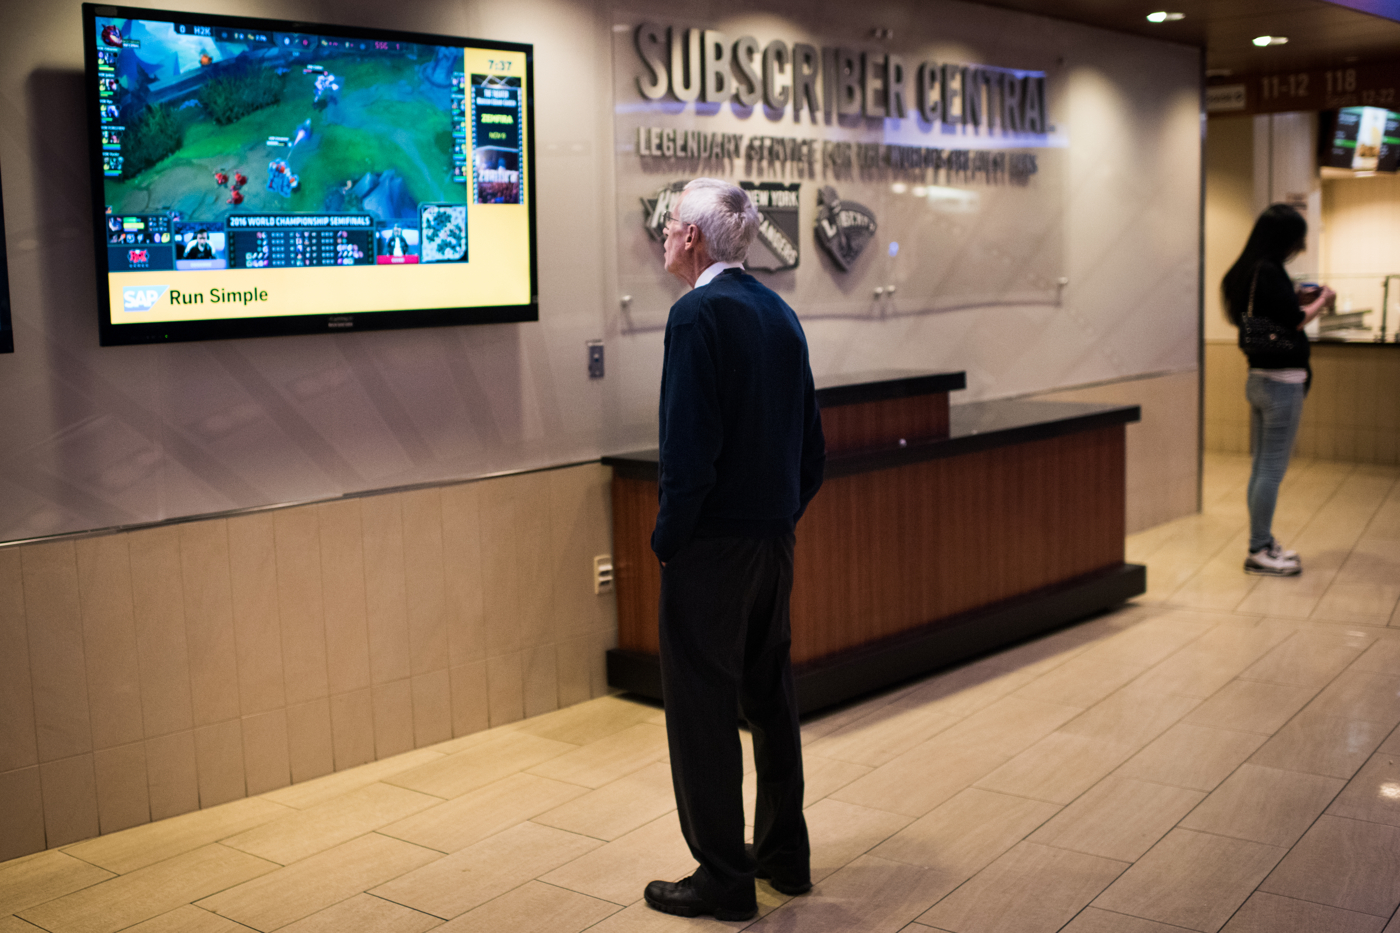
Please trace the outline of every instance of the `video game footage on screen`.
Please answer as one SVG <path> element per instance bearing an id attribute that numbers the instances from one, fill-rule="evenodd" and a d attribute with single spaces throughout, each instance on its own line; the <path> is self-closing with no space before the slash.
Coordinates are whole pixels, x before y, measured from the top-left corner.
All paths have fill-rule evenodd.
<path id="1" fill-rule="evenodd" d="M 104 197 L 109 220 L 109 247 L 146 246 L 148 262 L 159 262 L 154 252 L 169 251 L 170 268 L 238 268 L 257 261 L 269 238 L 256 242 L 227 224 L 235 215 L 303 215 L 352 234 L 353 247 L 308 253 L 273 248 L 266 265 L 313 265 L 467 261 L 466 206 L 470 193 L 462 48 L 265 31 L 143 19 L 99 18 L 97 42 Z M 114 252 L 112 270 L 154 267 Z M 153 226 L 161 239 L 149 242 Z"/>

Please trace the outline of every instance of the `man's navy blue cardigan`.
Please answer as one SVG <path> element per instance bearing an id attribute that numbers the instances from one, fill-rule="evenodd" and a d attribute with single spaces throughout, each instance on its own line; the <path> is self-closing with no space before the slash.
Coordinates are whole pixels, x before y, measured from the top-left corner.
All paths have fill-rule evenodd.
<path id="1" fill-rule="evenodd" d="M 667 562 L 694 537 L 772 537 L 790 533 L 822 482 L 825 450 L 805 337 L 795 313 L 778 295 L 741 270 L 731 269 L 683 296 L 671 309 L 666 329 L 660 405 L 660 510 L 651 543 L 658 558 Z"/>

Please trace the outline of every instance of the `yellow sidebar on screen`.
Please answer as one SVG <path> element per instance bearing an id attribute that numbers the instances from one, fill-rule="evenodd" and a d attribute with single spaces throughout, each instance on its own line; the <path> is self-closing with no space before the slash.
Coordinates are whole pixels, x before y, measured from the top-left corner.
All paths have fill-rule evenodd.
<path id="1" fill-rule="evenodd" d="M 468 48 L 464 50 L 465 138 L 454 143 L 465 151 L 467 181 L 462 185 L 461 202 L 466 205 L 466 261 L 387 263 L 306 266 L 270 263 L 261 267 L 233 254 L 240 223 L 270 225 L 266 212 L 232 210 L 225 218 L 229 267 L 109 272 L 110 321 L 113 325 L 314 315 L 332 315 L 426 309 L 519 306 L 532 302 L 529 217 L 530 173 L 527 110 L 527 60 L 523 52 Z M 429 220 L 424 219 L 416 235 L 427 239 Z M 290 211 L 285 217 L 290 225 L 301 212 Z"/>

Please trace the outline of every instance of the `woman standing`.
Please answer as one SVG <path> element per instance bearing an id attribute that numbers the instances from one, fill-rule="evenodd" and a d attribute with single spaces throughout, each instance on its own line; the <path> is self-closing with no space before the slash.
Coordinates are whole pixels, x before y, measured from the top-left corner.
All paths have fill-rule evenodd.
<path id="1" fill-rule="evenodd" d="M 1335 296 L 1331 289 L 1323 287 L 1303 306 L 1283 265 L 1305 247 L 1307 222 L 1294 208 L 1277 203 L 1266 209 L 1256 222 L 1242 253 L 1221 282 L 1224 303 L 1229 320 L 1241 330 L 1240 344 L 1250 363 L 1245 395 L 1251 407 L 1251 446 L 1253 461 L 1247 494 L 1250 523 L 1249 553 L 1243 568 L 1250 573 L 1289 576 L 1302 572 L 1298 553 L 1283 548 L 1271 532 L 1279 485 L 1287 467 L 1311 377 L 1308 342 L 1301 331 Z M 1262 319 L 1245 324 L 1248 316 Z"/>

